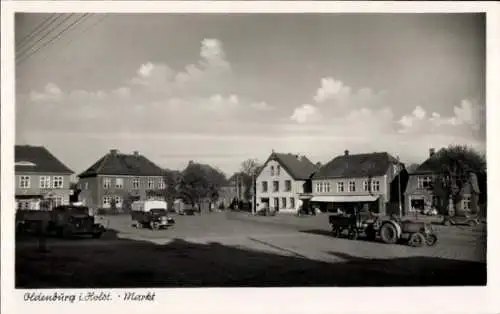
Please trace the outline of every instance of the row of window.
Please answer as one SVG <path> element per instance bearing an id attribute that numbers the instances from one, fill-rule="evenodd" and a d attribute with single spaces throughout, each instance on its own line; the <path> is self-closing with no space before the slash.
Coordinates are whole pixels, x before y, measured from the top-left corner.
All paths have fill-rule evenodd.
<path id="1" fill-rule="evenodd" d="M 63 176 L 40 176 L 39 179 L 39 187 L 42 189 L 47 189 L 51 188 L 56 189 L 62 189 L 64 185 L 64 180 Z M 19 184 L 19 188 L 24 189 L 29 189 L 31 186 L 31 177 L 29 176 L 20 176 Z"/>
<path id="2" fill-rule="evenodd" d="M 287 180 L 285 181 L 284 192 L 290 192 L 292 189 L 292 184 L 291 180 Z M 279 192 L 280 190 L 280 182 L 278 181 L 273 181 L 273 192 Z M 264 193 L 268 192 L 268 182 L 266 181 L 264 181 L 260 184 L 262 184 L 262 192 Z"/>
<path id="3" fill-rule="evenodd" d="M 102 204 L 103 208 L 110 208 L 113 201 L 114 199 L 115 205 L 117 208 L 121 208 L 123 204 L 123 198 L 120 196 L 111 196 L 107 195 L 103 197 L 103 201 Z"/>
<path id="4" fill-rule="evenodd" d="M 152 190 L 153 189 L 157 188 L 158 189 L 164 189 L 165 187 L 165 183 L 162 179 L 158 180 L 158 179 L 149 178 L 147 181 L 147 188 Z M 115 190 L 116 189 L 123 189 L 124 187 L 124 179 L 122 178 L 115 178 L 114 183 Z M 136 190 L 140 189 L 141 186 L 139 178 L 133 178 L 132 181 L 132 189 Z M 107 189 L 111 188 L 112 184 L 112 179 L 110 178 L 104 178 L 103 181 L 103 189 Z"/>
<path id="5" fill-rule="evenodd" d="M 270 166 L 270 175 L 273 176 L 279 176 L 281 172 L 281 166 L 279 165 L 277 165 L 275 169 L 274 166 Z"/>
<path id="6" fill-rule="evenodd" d="M 35 210 L 40 209 L 40 200 L 18 200 L 16 201 L 17 205 L 17 209 L 20 210 Z M 65 201 L 64 197 L 60 196 L 55 196 L 51 198 L 52 202 L 51 205 L 54 207 L 65 205 Z"/>
<path id="7" fill-rule="evenodd" d="M 366 180 L 363 181 L 362 192 L 380 192 L 380 180 Z M 331 183 L 327 181 L 323 182 L 317 182 L 315 185 L 315 191 L 318 193 L 327 193 L 332 191 L 331 187 Z M 347 188 L 348 192 L 356 192 L 356 181 L 352 180 L 352 181 L 347 182 Z M 346 182 L 337 182 L 336 186 L 337 192 L 345 192 Z"/>
<path id="8" fill-rule="evenodd" d="M 277 198 L 277 197 L 273 199 L 273 204 L 275 209 L 278 209 L 295 208 L 295 198 L 291 197 L 287 199 L 286 197 L 282 197 L 281 200 L 281 205 L 280 202 L 280 198 Z M 289 200 L 289 202 L 286 201 Z"/>

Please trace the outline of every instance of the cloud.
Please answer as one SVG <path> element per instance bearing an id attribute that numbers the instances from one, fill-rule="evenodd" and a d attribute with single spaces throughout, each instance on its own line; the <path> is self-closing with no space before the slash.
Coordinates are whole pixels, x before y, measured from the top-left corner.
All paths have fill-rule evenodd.
<path id="1" fill-rule="evenodd" d="M 319 113 L 319 109 L 314 106 L 309 104 L 305 104 L 300 107 L 294 109 L 292 116 L 290 118 L 298 123 L 303 123 L 316 121 L 320 118 Z"/>
<path id="2" fill-rule="evenodd" d="M 33 91 L 30 93 L 30 100 L 35 102 L 48 101 L 56 101 L 60 100 L 62 96 L 62 92 L 60 89 L 56 84 L 52 83 L 48 83 L 44 88 L 45 89 L 41 92 Z"/>
<path id="3" fill-rule="evenodd" d="M 318 89 L 315 96 L 314 95 L 314 100 L 318 103 L 322 103 L 330 99 L 341 97 L 347 97 L 351 93 L 351 89 L 349 86 L 345 86 L 342 81 L 336 80 L 330 76 L 325 78 L 321 79 L 321 85 Z"/>
<path id="4" fill-rule="evenodd" d="M 422 107 L 418 106 L 413 110 L 412 114 L 402 116 L 397 123 L 400 125 L 399 132 L 406 134 L 458 134 L 481 135 L 477 133 L 484 132 L 484 119 L 485 121 L 484 106 L 476 104 L 466 99 L 461 101 L 460 105 L 453 107 L 453 115 L 447 116 L 443 116 L 437 112 L 433 112 L 429 115 Z"/>

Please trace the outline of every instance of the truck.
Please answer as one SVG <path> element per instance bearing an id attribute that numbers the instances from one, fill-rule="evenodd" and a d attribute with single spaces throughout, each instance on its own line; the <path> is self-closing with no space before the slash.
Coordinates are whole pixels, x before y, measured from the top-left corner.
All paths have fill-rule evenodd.
<path id="1" fill-rule="evenodd" d="M 51 210 L 18 210 L 16 213 L 16 230 L 19 232 L 34 232 L 48 234 L 54 234 L 61 237 L 71 237 L 75 235 L 90 235 L 94 238 L 100 238 L 106 230 L 101 224 L 95 222 L 94 217 L 90 215 L 88 207 L 71 205 L 63 205 L 55 207 Z"/>
<path id="2" fill-rule="evenodd" d="M 175 225 L 175 220 L 171 217 L 168 216 L 167 211 L 168 207 L 167 202 L 163 201 L 153 200 L 147 200 L 145 201 L 136 201 L 131 204 L 131 219 L 135 222 L 135 226 L 139 228 L 148 228 L 154 230 L 166 229 Z"/>

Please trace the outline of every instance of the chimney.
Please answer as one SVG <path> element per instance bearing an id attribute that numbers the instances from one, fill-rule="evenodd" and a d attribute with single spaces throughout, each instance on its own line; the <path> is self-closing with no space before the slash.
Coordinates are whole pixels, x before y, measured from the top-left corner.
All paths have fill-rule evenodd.
<path id="1" fill-rule="evenodd" d="M 345 150 L 344 153 L 345 156 L 348 156 L 349 154 L 349 150 Z"/>
<path id="2" fill-rule="evenodd" d="M 138 151 L 134 151 L 133 154 L 136 158 L 137 157 L 139 156 L 139 152 Z"/>
<path id="3" fill-rule="evenodd" d="M 429 156 L 432 157 L 435 155 L 435 149 L 434 148 L 430 148 L 429 151 Z"/>
<path id="4" fill-rule="evenodd" d="M 116 149 L 111 149 L 110 152 L 111 155 L 116 155 L 118 152 L 118 150 Z"/>

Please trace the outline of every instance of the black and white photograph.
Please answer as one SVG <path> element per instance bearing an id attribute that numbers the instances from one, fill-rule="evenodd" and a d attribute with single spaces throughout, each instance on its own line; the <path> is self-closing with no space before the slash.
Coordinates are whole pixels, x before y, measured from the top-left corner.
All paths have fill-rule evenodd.
<path id="1" fill-rule="evenodd" d="M 50 301 L 66 301 L 65 290 L 86 289 L 86 301 L 112 301 L 107 291 L 130 291 L 115 297 L 123 301 L 152 301 L 156 291 L 168 288 L 290 288 L 486 287 L 490 282 L 487 244 L 490 233 L 488 218 L 491 181 L 487 171 L 491 161 L 489 141 L 487 159 L 487 14 L 482 10 L 467 12 L 241 12 L 170 12 L 167 4 L 158 12 L 141 12 L 136 2 L 137 11 L 57 10 L 18 10 L 12 14 L 11 67 L 12 103 L 6 103 L 2 95 L 2 227 L 10 225 L 13 289 L 23 291 L 22 301 L 40 301 L 39 292 L 50 288 Z M 494 122 L 488 106 L 488 124 Z M 2 260 L 4 256 L 4 229 L 2 233 Z M 5 61 L 2 37 L 2 68 Z M 11 87 L 2 80 L 2 89 Z M 3 176 L 8 166 L 12 174 Z"/>

